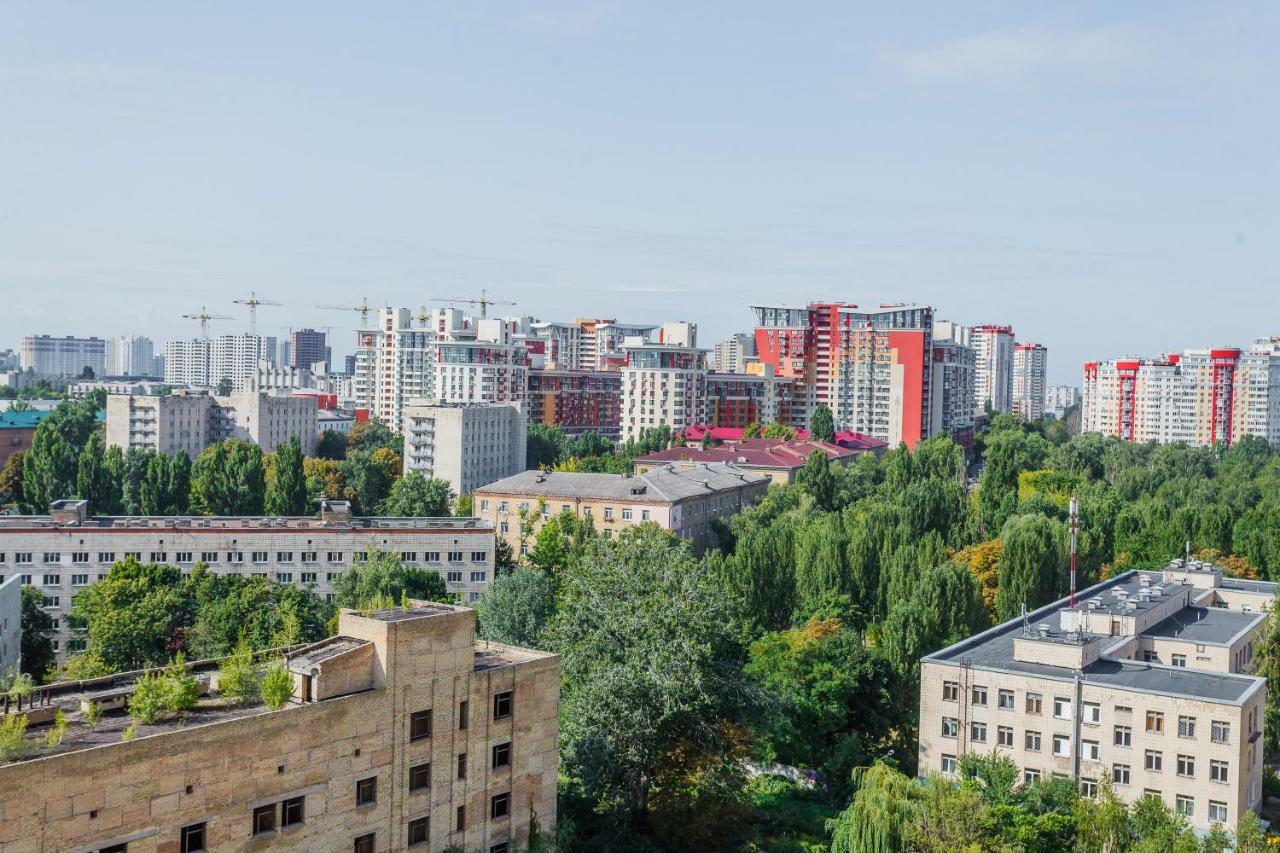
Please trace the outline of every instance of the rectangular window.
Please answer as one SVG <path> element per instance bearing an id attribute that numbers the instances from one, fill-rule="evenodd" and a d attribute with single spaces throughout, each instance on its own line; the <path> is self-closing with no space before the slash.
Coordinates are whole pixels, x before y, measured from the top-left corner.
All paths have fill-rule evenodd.
<path id="1" fill-rule="evenodd" d="M 431 552 L 429 551 L 424 554 L 426 562 L 436 563 L 440 562 L 440 552 Z"/>
<path id="2" fill-rule="evenodd" d="M 376 853 L 376 833 L 369 833 L 358 837 L 354 841 L 353 853 Z"/>
<path id="3" fill-rule="evenodd" d="M 1123 747 L 1130 747 L 1131 743 L 1132 731 L 1130 727 L 1118 725 L 1114 727 L 1113 745 Z"/>
<path id="4" fill-rule="evenodd" d="M 227 552 L 227 563 L 243 563 L 243 552 Z"/>
<path id="5" fill-rule="evenodd" d="M 507 718 L 511 716 L 513 712 L 513 691 L 505 691 L 495 695 L 493 699 L 493 719 L 498 720 Z"/>
<path id="6" fill-rule="evenodd" d="M 1012 727 L 1006 726 L 998 726 L 997 735 L 997 743 L 999 746 L 1012 748 L 1014 739 L 1014 731 Z"/>
<path id="7" fill-rule="evenodd" d="M 304 823 L 304 811 L 305 797 L 294 797 L 296 798 L 287 799 L 282 802 L 281 813 L 281 826 L 286 827 Z"/>
<path id="8" fill-rule="evenodd" d="M 1179 754 L 1177 757 L 1177 775 L 1184 777 L 1190 778 L 1194 777 L 1195 769 L 1195 760 L 1193 756 Z"/>
<path id="9" fill-rule="evenodd" d="M 1081 707 L 1082 721 L 1083 724 L 1096 726 L 1100 724 L 1101 717 L 1100 714 L 1100 705 L 1097 703 L 1082 703 Z"/>
<path id="10" fill-rule="evenodd" d="M 89 578 L 88 574 L 73 574 L 71 577 L 71 582 L 72 586 L 85 586 L 89 584 Z"/>
<path id="11" fill-rule="evenodd" d="M 463 579 L 463 573 L 460 571 L 447 571 L 447 581 L 451 583 L 461 583 Z"/>
<path id="12" fill-rule="evenodd" d="M 331 551 L 327 553 L 327 562 L 333 563 L 338 562 L 342 562 L 343 558 L 343 552 L 335 552 Z"/>
<path id="13" fill-rule="evenodd" d="M 203 853 L 207 850 L 206 845 L 206 824 L 202 822 L 181 828 L 180 837 L 180 853 Z"/>
<path id="14" fill-rule="evenodd" d="M 507 817 L 510 812 L 510 792 L 504 792 L 491 797 L 491 819 L 497 819 Z"/>
<path id="15" fill-rule="evenodd" d="M 1130 769 L 1129 765 L 1121 764 L 1113 764 L 1112 773 L 1112 782 L 1116 785 L 1128 785 L 1130 782 Z"/>
<path id="16" fill-rule="evenodd" d="M 456 819 L 455 830 L 461 832 L 465 830 L 465 806 L 458 806 L 456 810 Z"/>
<path id="17" fill-rule="evenodd" d="M 633 510 L 630 508 L 622 508 L 621 515 L 623 520 L 632 520 L 633 516 Z"/>
<path id="18" fill-rule="evenodd" d="M 177 552 L 175 556 L 176 562 L 183 564 L 189 564 L 193 562 L 193 552 Z"/>
<path id="19" fill-rule="evenodd" d="M 429 788 L 431 783 L 431 764 L 429 762 L 416 765 L 410 767 L 409 776 L 409 791 L 413 792 Z"/>
<path id="20" fill-rule="evenodd" d="M 1013 710 L 1015 703 L 1014 691 L 1002 689 L 998 691 L 998 698 L 997 707 L 1002 710 Z"/>
<path id="21" fill-rule="evenodd" d="M 953 717 L 948 717 L 944 716 L 941 720 L 941 733 L 943 737 L 958 737 L 958 720 Z"/>
<path id="22" fill-rule="evenodd" d="M 1177 795 L 1175 798 L 1175 810 L 1177 814 L 1190 819 L 1194 816 L 1194 798 L 1184 795 Z"/>
<path id="23" fill-rule="evenodd" d="M 1029 751 L 1038 752 L 1041 748 L 1041 733 L 1034 731 L 1026 731 L 1024 734 L 1024 750 Z"/>
<path id="24" fill-rule="evenodd" d="M 430 819 L 428 815 L 408 822 L 407 831 L 407 844 L 411 846 L 428 843 L 430 830 Z"/>
<path id="25" fill-rule="evenodd" d="M 29 552 L 19 552 L 15 554 L 15 563 L 20 564 L 28 564 L 32 562 L 32 554 Z"/>
<path id="26" fill-rule="evenodd" d="M 1229 780 L 1228 762 L 1217 760 L 1211 760 L 1210 765 L 1210 778 L 1212 782 L 1227 783 Z"/>
<path id="27" fill-rule="evenodd" d="M 1066 735 L 1054 734 L 1052 740 L 1053 755 L 1057 757 L 1068 757 L 1070 754 L 1070 738 Z"/>
<path id="28" fill-rule="evenodd" d="M 1082 797 L 1091 799 L 1097 797 L 1097 781 L 1093 779 L 1083 778 L 1080 782 L 1080 793 Z"/>
<path id="29" fill-rule="evenodd" d="M 473 563 L 484 563 L 487 559 L 487 552 L 483 551 L 473 551 L 470 556 Z"/>
<path id="30" fill-rule="evenodd" d="M 1029 784 L 1040 781 L 1041 776 L 1040 772 L 1038 769 L 1024 768 L 1023 777 L 1023 784 Z"/>
<path id="31" fill-rule="evenodd" d="M 61 561 L 61 557 L 60 553 L 52 552 L 45 552 L 43 555 L 43 562 L 47 564 L 59 564 Z"/>
<path id="32" fill-rule="evenodd" d="M 1144 756 L 1144 767 L 1147 771 L 1158 772 L 1162 772 L 1162 752 L 1154 750 L 1146 750 Z"/>
<path id="33" fill-rule="evenodd" d="M 300 575 L 300 581 L 304 584 L 313 584 L 317 583 L 317 572 L 302 572 Z"/>
<path id="34" fill-rule="evenodd" d="M 47 586 L 61 586 L 61 576 L 54 574 L 44 574 L 42 580 L 42 585 Z"/>
<path id="35" fill-rule="evenodd" d="M 1217 801 L 1209 801 L 1208 812 L 1209 821 L 1215 823 L 1225 823 L 1227 820 L 1227 807 L 1226 803 Z"/>
<path id="36" fill-rule="evenodd" d="M 301 561 L 308 564 L 317 562 L 317 552 L 310 552 L 304 551 L 301 555 Z"/>
<path id="37" fill-rule="evenodd" d="M 276 557 L 276 561 L 279 563 L 289 563 L 293 562 L 293 552 L 277 552 Z"/>
<path id="38" fill-rule="evenodd" d="M 971 693 L 971 703 L 974 705 L 985 706 L 987 703 L 987 688 L 984 686 L 973 686 Z"/>
<path id="39" fill-rule="evenodd" d="M 1053 700 L 1053 718 L 1066 720 L 1071 719 L 1071 699 L 1056 697 Z"/>
<path id="40" fill-rule="evenodd" d="M 463 562 L 463 552 L 459 551 L 450 551 L 448 554 L 448 562 L 453 563 L 459 563 Z"/>
<path id="41" fill-rule="evenodd" d="M 276 572 L 276 581 L 280 583 L 292 583 L 293 576 L 291 572 Z"/>
<path id="42" fill-rule="evenodd" d="M 1211 727 L 1211 739 L 1213 743 L 1225 744 L 1230 742 L 1230 723 L 1222 721 L 1213 721 Z"/>
<path id="43" fill-rule="evenodd" d="M 258 807 L 253 810 L 253 833 L 255 835 L 274 831 L 276 826 L 276 804 Z"/>
<path id="44" fill-rule="evenodd" d="M 218 562 L 217 552 L 201 552 L 201 561 L 207 564 Z"/>
<path id="45" fill-rule="evenodd" d="M 1171 666 L 1185 668 L 1186 666 L 1186 656 L 1183 654 L 1173 654 L 1171 657 Z"/>
<path id="46" fill-rule="evenodd" d="M 149 562 L 154 563 L 163 563 L 167 561 L 167 554 L 164 552 L 150 552 L 150 557 Z"/>
<path id="47" fill-rule="evenodd" d="M 467 753 L 459 753 L 457 756 L 456 778 L 460 780 L 466 779 L 467 775 Z"/>
<path id="48" fill-rule="evenodd" d="M 1183 738 L 1194 738 L 1196 730 L 1196 718 L 1191 716 L 1186 716 L 1180 715 L 1178 719 L 1178 737 Z"/>
<path id="49" fill-rule="evenodd" d="M 410 718 L 410 742 L 430 738 L 432 737 L 432 710 L 424 710 L 411 713 Z"/>
<path id="50" fill-rule="evenodd" d="M 76 564 L 87 564 L 89 561 L 89 552 L 74 552 L 72 556 L 72 562 Z"/>
<path id="51" fill-rule="evenodd" d="M 641 514 L 641 520 L 646 521 L 650 520 L 650 509 L 642 509 Z"/>
<path id="52" fill-rule="evenodd" d="M 99 563 L 115 563 L 115 552 L 98 552 L 97 557 Z"/>
<path id="53" fill-rule="evenodd" d="M 945 681 L 943 685 L 942 697 L 943 701 L 958 701 L 959 686 L 957 682 Z"/>
<path id="54" fill-rule="evenodd" d="M 985 743 L 987 739 L 987 728 L 986 723 L 976 721 L 971 723 L 971 740 L 976 743 Z"/>
<path id="55" fill-rule="evenodd" d="M 511 742 L 497 744 L 492 747 L 492 769 L 497 769 L 509 767 L 511 763 Z"/>
<path id="56" fill-rule="evenodd" d="M 1084 761 L 1098 762 L 1100 759 L 1100 747 L 1099 742 L 1086 740 L 1082 742 L 1082 757 Z"/>
<path id="57" fill-rule="evenodd" d="M 1042 714 L 1042 698 L 1041 694 L 1028 692 L 1025 698 L 1025 713 L 1031 715 L 1038 715 Z"/>
<path id="58" fill-rule="evenodd" d="M 1164 716 L 1162 712 L 1150 711 L 1146 711 L 1146 732 L 1162 733 L 1164 730 Z"/>
<path id="59" fill-rule="evenodd" d="M 958 771 L 958 762 L 956 756 L 947 754 L 941 755 L 941 772 L 946 775 L 955 775 Z"/>
<path id="60" fill-rule="evenodd" d="M 470 574 L 470 582 L 475 583 L 482 583 L 486 581 L 487 575 L 486 571 L 472 571 Z"/>
<path id="61" fill-rule="evenodd" d="M 356 805 L 359 806 L 376 803 L 376 793 L 377 781 L 376 776 L 357 781 L 356 786 Z"/>

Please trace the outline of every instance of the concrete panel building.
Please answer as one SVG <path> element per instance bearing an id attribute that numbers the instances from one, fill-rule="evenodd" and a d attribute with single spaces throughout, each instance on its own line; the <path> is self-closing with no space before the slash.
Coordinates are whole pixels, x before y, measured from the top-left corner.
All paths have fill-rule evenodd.
<path id="1" fill-rule="evenodd" d="M 0 847 L 8 853 L 55 851 L 117 851 L 161 853 L 214 850 L 386 851 L 459 849 L 511 853 L 527 844 L 532 814 L 545 832 L 553 831 L 556 815 L 559 662 L 555 655 L 476 640 L 474 610 L 446 605 L 415 602 L 365 615 L 343 610 L 336 636 L 312 645 L 264 655 L 266 661 L 282 661 L 293 678 L 293 693 L 285 707 L 272 711 L 259 704 L 230 706 L 219 693 L 216 661 L 190 665 L 204 695 L 190 715 L 141 727 L 134 740 L 120 740 L 128 718 L 115 711 L 91 728 L 82 721 L 87 702 L 130 695 L 139 672 L 39 688 L 26 712 L 31 720 L 47 719 L 60 709 L 70 724 L 61 744 L 38 758 L 0 766 Z M 29 737 L 39 737 L 41 727 L 33 723 Z"/>
<path id="2" fill-rule="evenodd" d="M 47 335 L 28 335 L 23 338 L 20 359 L 21 370 L 29 370 L 39 377 L 79 377 L 87 366 L 97 377 L 105 374 L 106 341 L 97 337 L 81 338 L 72 336 L 58 337 Z"/>
<path id="3" fill-rule="evenodd" d="M 1011 326 L 984 324 L 969 328 L 969 344 L 976 351 L 975 378 L 975 414 L 982 415 L 989 404 L 996 414 L 1012 411 L 1013 389 L 1014 332 Z"/>
<path id="4" fill-rule="evenodd" d="M 106 345 L 105 366 L 105 375 L 115 377 L 148 377 L 157 376 L 154 343 L 149 337 L 134 335 L 109 338 Z"/>
<path id="5" fill-rule="evenodd" d="M 643 430 L 666 425 L 677 431 L 707 422 L 707 351 L 696 347 L 696 325 L 689 323 L 667 323 L 662 326 L 659 343 L 649 342 L 639 338 L 628 339 L 624 346 L 625 363 L 622 368 L 621 439 L 625 441 L 637 438 Z"/>
<path id="6" fill-rule="evenodd" d="M 278 395 L 250 391 L 221 396 L 179 391 L 168 395 L 112 395 L 107 398 L 107 445 L 128 449 L 134 447 L 172 454 L 184 450 L 192 459 L 212 443 L 231 438 L 253 441 L 266 452 L 271 452 L 297 435 L 304 455 L 314 455 L 318 433 L 315 397 Z"/>
<path id="7" fill-rule="evenodd" d="M 612 538 L 621 529 L 651 521 L 689 541 L 698 554 L 717 542 L 711 521 L 729 517 L 763 497 L 771 481 L 768 476 L 747 472 L 729 464 L 672 463 L 638 475 L 526 471 L 473 491 L 473 510 L 507 540 L 517 554 L 526 553 L 536 532 L 552 516 L 567 511 L 580 518 L 589 518 L 605 538 Z M 533 524 L 530 539 L 522 540 L 521 517 L 528 518 Z"/>
<path id="8" fill-rule="evenodd" d="M 131 556 L 143 563 L 163 563 L 188 570 L 203 561 L 214 573 L 269 577 L 279 582 L 312 588 L 319 595 L 328 596 L 337 577 L 375 551 L 397 552 L 406 565 L 441 574 L 448 590 L 465 602 L 475 602 L 494 577 L 494 529 L 477 518 L 414 518 L 352 517 L 346 502 L 324 501 L 320 517 L 138 517 L 90 516 L 86 500 L 56 501 L 46 516 L 0 516 L 0 578 L 21 577 L 21 583 L 38 587 L 45 594 L 47 612 L 61 623 L 53 638 L 60 659 L 83 648 L 84 641 L 65 622 L 74 595 L 89 584 L 105 578 L 115 563 Z"/>
<path id="9" fill-rule="evenodd" d="M 474 489 L 525 470 L 527 444 L 526 437 L 526 418 L 519 403 L 456 404 L 439 401 L 412 401 L 405 409 L 404 471 L 421 471 L 426 477 L 446 480 L 458 495 L 470 494 Z"/>
<path id="10" fill-rule="evenodd" d="M 1018 414 L 1025 420 L 1033 422 L 1044 418 L 1047 387 L 1047 348 L 1037 343 L 1019 342 L 1015 344 L 1013 356 L 1012 411 Z"/>
<path id="11" fill-rule="evenodd" d="M 747 364 L 755 360 L 756 354 L 755 336 L 745 333 L 736 333 L 714 345 L 711 364 L 711 370 L 720 373 L 745 373 Z"/>
<path id="12" fill-rule="evenodd" d="M 21 578 L 16 575 L 6 578 L 0 578 L 0 677 L 16 673 L 20 670 L 22 633 L 21 626 L 21 613 L 22 585 Z"/>
<path id="13" fill-rule="evenodd" d="M 1202 830 L 1217 824 L 1234 828 L 1243 812 L 1261 807 L 1266 679 L 1253 676 L 1253 658 L 1264 634 L 1276 584 L 1227 578 L 1219 567 L 1177 559 L 1162 571 L 1130 571 L 1078 593 L 1074 608 L 1065 598 L 922 658 L 919 745 L 919 773 L 955 774 L 961 754 L 994 752 L 1017 763 L 1024 781 L 1058 775 L 1076 780 L 1086 796 L 1095 795 L 1102 780 L 1109 779 L 1117 795 L 1130 803 L 1150 793 Z"/>

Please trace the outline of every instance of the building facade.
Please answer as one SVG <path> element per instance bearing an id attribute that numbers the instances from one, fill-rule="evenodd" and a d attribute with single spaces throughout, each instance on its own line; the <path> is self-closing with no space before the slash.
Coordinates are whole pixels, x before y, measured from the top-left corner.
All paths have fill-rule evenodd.
<path id="1" fill-rule="evenodd" d="M 1014 346 L 1012 392 L 1012 411 L 1021 416 L 1024 420 L 1032 422 L 1040 420 L 1044 417 L 1047 386 L 1047 349 L 1038 343 L 1019 342 Z"/>
<path id="2" fill-rule="evenodd" d="M 260 365 L 275 365 L 277 356 L 276 337 L 248 334 L 222 335 L 212 339 L 170 340 L 165 345 L 165 381 L 170 384 L 197 387 L 217 387 L 224 379 L 229 382 L 233 391 L 249 390 L 253 384 Z"/>
<path id="3" fill-rule="evenodd" d="M 168 454 L 184 451 L 192 459 L 211 443 L 232 438 L 253 441 L 268 453 L 296 436 L 305 455 L 314 455 L 318 434 L 315 397 L 287 396 L 250 391 L 221 396 L 179 391 L 168 395 L 109 395 L 107 401 L 106 446 L 147 449 Z"/>
<path id="4" fill-rule="evenodd" d="M 1152 794 L 1203 831 L 1218 823 L 1232 829 L 1245 811 L 1262 805 L 1262 751 L 1266 681 L 1251 674 L 1256 645 L 1261 643 L 1276 585 L 1224 577 L 1221 568 L 1178 560 L 1161 572 L 1130 571 L 1079 593 L 1074 608 L 1065 598 L 921 659 L 919 773 L 956 774 L 960 755 L 996 753 L 1016 763 L 1023 781 L 1062 775 L 1077 781 L 1086 797 L 1095 795 L 1103 779 L 1128 803 Z"/>
<path id="5" fill-rule="evenodd" d="M 0 677 L 9 676 L 20 672 L 22 631 L 21 625 L 22 607 L 22 585 L 20 577 L 13 576 L 6 578 L 0 578 Z"/>
<path id="6" fill-rule="evenodd" d="M 605 538 L 613 538 L 620 530 L 650 521 L 689 541 L 697 554 L 718 543 L 712 522 L 732 515 L 763 497 L 771 481 L 768 477 L 744 471 L 728 464 L 673 463 L 636 475 L 526 471 L 473 491 L 473 510 L 502 536 L 517 554 L 526 554 L 536 533 L 549 518 L 566 511 L 580 518 L 589 518 Z M 528 531 L 520 522 L 528 519 Z"/>
<path id="7" fill-rule="evenodd" d="M 288 366 L 311 370 L 316 363 L 324 363 L 326 372 L 330 371 L 330 356 L 326 332 L 308 329 L 291 330 L 289 341 L 290 345 Z"/>
<path id="8" fill-rule="evenodd" d="M 446 480 L 457 495 L 470 494 L 474 489 L 525 470 L 527 443 L 526 418 L 519 403 L 498 403 L 454 404 L 439 402 L 415 401 L 406 406 L 405 423 L 404 471 L 420 471 L 425 477 Z"/>
<path id="9" fill-rule="evenodd" d="M 1081 401 L 1081 389 L 1075 386 L 1065 385 L 1058 385 L 1048 387 L 1046 394 L 1046 413 L 1060 420 L 1065 417 L 1067 410 L 1080 405 Z"/>
<path id="10" fill-rule="evenodd" d="M 91 369 L 96 377 L 105 374 L 106 341 L 96 337 L 83 338 L 71 336 L 59 337 L 44 335 L 28 335 L 23 338 L 20 359 L 21 370 L 29 370 L 37 376 L 52 377 L 80 377 L 86 367 Z"/>
<path id="11" fill-rule="evenodd" d="M 717 343 L 713 349 L 711 369 L 719 373 L 744 373 L 749 362 L 754 361 L 756 353 L 754 336 L 746 333 L 736 333 Z"/>
<path id="12" fill-rule="evenodd" d="M 53 639 L 60 659 L 83 648 L 83 638 L 72 631 L 66 621 L 72 597 L 89 584 L 105 578 L 113 564 L 130 556 L 143 563 L 164 563 L 188 570 L 203 562 L 215 573 L 268 577 L 284 583 L 313 588 L 318 595 L 329 596 L 337 576 L 376 551 L 397 552 L 408 566 L 436 572 L 445 579 L 448 590 L 468 602 L 476 601 L 494 577 L 494 530 L 475 518 L 391 518 L 351 516 L 346 502 L 324 501 L 320 517 L 99 517 L 90 515 L 86 501 L 56 501 L 47 516 L 0 516 L 0 577 L 20 576 L 24 585 L 37 586 L 46 597 L 47 610 L 59 623 Z"/>
<path id="13" fill-rule="evenodd" d="M 995 413 L 1012 412 L 1013 394 L 1014 332 L 1011 326 L 985 324 L 971 327 L 969 331 L 970 344 L 976 352 L 975 381 L 975 415 L 984 413 L 988 404 Z"/>
<path id="14" fill-rule="evenodd" d="M 445 848 L 511 853 L 528 843 L 531 815 L 549 833 L 556 817 L 559 662 L 554 655 L 475 639 L 474 610 L 416 602 L 366 615 L 344 610 L 338 616 L 338 636 L 264 658 L 282 662 L 292 677 L 294 692 L 284 707 L 273 711 L 258 703 L 238 708 L 222 704 L 215 661 L 190 666 L 203 694 L 189 718 L 143 727 L 135 739 L 120 741 L 127 716 L 109 711 L 94 727 L 83 722 L 83 708 L 90 700 L 130 696 L 139 673 L 42 688 L 29 719 L 49 709 L 61 710 L 69 725 L 60 746 L 42 758 L 0 766 L 0 795 L 6 805 L 0 840 L 6 853 L 58 851 L 116 851 L 166 853 L 213 850 L 354 850 L 358 853 Z"/>
<path id="15" fill-rule="evenodd" d="M 746 373 L 729 373 L 709 372 L 706 379 L 707 397 L 706 409 L 707 425 L 720 428 L 744 428 L 753 423 L 765 425 L 779 423 L 798 429 L 807 425 L 800 422 L 794 405 L 795 383 L 794 378 L 777 376 L 773 366 L 752 363 Z"/>
<path id="16" fill-rule="evenodd" d="M 115 377 L 153 377 L 161 375 L 156 373 L 156 363 L 154 343 L 149 337 L 131 335 L 127 336 L 108 338 L 106 346 L 104 375 Z"/>
<path id="17" fill-rule="evenodd" d="M 626 363 L 622 368 L 621 427 L 620 436 L 623 441 L 634 440 L 645 429 L 666 425 L 677 431 L 707 422 L 707 351 L 696 347 L 696 328 L 693 324 L 670 323 L 663 326 L 663 341 L 654 343 L 631 337 L 624 346 Z"/>
<path id="18" fill-rule="evenodd" d="M 858 456 L 874 451 L 845 448 L 833 443 L 809 439 L 787 440 L 754 438 L 733 440 L 709 447 L 681 447 L 662 450 L 636 457 L 634 461 L 634 469 L 637 474 L 644 474 L 672 464 L 728 464 L 739 470 L 768 477 L 772 483 L 780 485 L 793 484 L 812 453 L 820 452 L 833 464 L 851 464 Z"/>
<path id="19" fill-rule="evenodd" d="M 658 326 L 650 324 L 623 323 L 613 319 L 591 318 L 578 318 L 573 322 L 581 327 L 581 345 L 579 369 L 593 371 L 618 370 L 625 361 L 624 344 L 629 339 L 648 341 Z"/>
<path id="20" fill-rule="evenodd" d="M 933 366 L 930 436 L 949 435 L 958 443 L 967 448 L 971 448 L 974 429 L 974 390 L 976 354 L 973 348 L 950 338 L 942 339 L 934 338 L 932 361 Z"/>
<path id="21" fill-rule="evenodd" d="M 619 371 L 590 371 L 541 369 L 531 369 L 528 374 L 528 422 L 558 427 L 567 434 L 577 436 L 590 430 L 614 440 L 618 438 L 620 430 L 622 379 Z"/>

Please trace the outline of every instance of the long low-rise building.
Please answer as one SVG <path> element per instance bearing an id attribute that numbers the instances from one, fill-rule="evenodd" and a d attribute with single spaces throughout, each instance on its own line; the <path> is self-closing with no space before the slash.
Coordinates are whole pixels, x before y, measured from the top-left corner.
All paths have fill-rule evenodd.
<path id="1" fill-rule="evenodd" d="M 642 474 L 673 463 L 728 463 L 739 469 L 769 477 L 773 483 L 784 485 L 794 482 L 798 473 L 806 464 L 810 455 L 815 452 L 821 453 L 832 463 L 849 464 L 857 457 L 871 451 L 846 448 L 835 444 L 816 440 L 790 440 L 754 438 L 726 442 L 718 446 L 673 448 L 635 457 L 635 471 Z"/>
<path id="2" fill-rule="evenodd" d="M 1225 577 L 1220 567 L 1178 559 L 1162 571 L 1131 571 L 1080 592 L 1074 606 L 1065 598 L 922 658 L 918 772 L 956 774 L 960 755 L 995 753 L 1016 763 L 1024 781 L 1059 776 L 1076 780 L 1085 795 L 1093 796 L 1104 779 L 1127 802 L 1154 794 L 1200 830 L 1219 824 L 1233 828 L 1245 811 L 1261 807 L 1266 679 L 1252 675 L 1256 645 L 1262 641 L 1277 585 Z"/>
<path id="3" fill-rule="evenodd" d="M 311 645 L 266 655 L 263 662 L 282 662 L 292 677 L 292 694 L 284 707 L 271 711 L 259 701 L 237 706 L 221 694 L 216 661 L 188 665 L 202 693 L 193 711 L 136 728 L 133 738 L 122 737 L 130 718 L 121 712 L 142 673 L 127 673 L 86 682 L 63 682 L 35 690 L 26 706 L 6 702 L 4 712 L 27 715 L 30 759 L 0 765 L 0 848 L 7 853 L 44 853 L 48 851 L 156 853 L 239 850 L 391 851 L 452 849 L 504 853 L 526 848 L 533 816 L 546 834 L 555 831 L 560 664 L 556 655 L 476 640 L 474 610 L 445 605 L 413 602 L 368 614 L 341 611 L 336 636 Z M 43 739 L 46 724 L 59 712 L 66 729 L 55 747 Z M 84 716 L 91 703 L 107 713 L 91 725 Z"/>
<path id="4" fill-rule="evenodd" d="M 447 588 L 466 602 L 475 602 L 494 577 L 494 529 L 478 518 L 430 518 L 352 517 L 345 502 L 325 501 L 319 517 L 138 517 L 90 516 L 86 500 L 55 501 L 48 516 L 0 516 L 0 578 L 21 575 L 22 583 L 42 589 L 47 609 L 55 621 L 54 644 L 60 660 L 83 649 L 83 640 L 66 623 L 73 595 L 90 584 L 106 578 L 113 564 L 130 556 L 143 563 L 162 563 L 188 570 L 203 562 L 214 573 L 264 577 L 313 589 L 317 594 L 329 597 L 336 577 L 378 550 L 395 553 L 409 566 L 435 571 L 445 579 Z"/>
<path id="5" fill-rule="evenodd" d="M 688 540 L 697 554 L 717 543 L 712 522 L 732 515 L 763 497 L 771 481 L 768 477 L 725 464 L 672 463 L 637 475 L 591 473 L 526 471 L 473 491 L 474 512 L 492 525 L 517 553 L 526 553 L 534 536 L 548 518 L 566 511 L 580 518 L 589 518 L 605 538 L 612 538 L 620 530 L 650 521 Z M 521 524 L 522 518 L 530 520 L 529 531 Z"/>

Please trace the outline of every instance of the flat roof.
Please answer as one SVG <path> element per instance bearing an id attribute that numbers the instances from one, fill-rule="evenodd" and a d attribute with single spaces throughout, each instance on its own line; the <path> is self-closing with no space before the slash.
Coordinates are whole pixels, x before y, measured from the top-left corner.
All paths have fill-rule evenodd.
<path id="1" fill-rule="evenodd" d="M 1183 609 L 1143 632 L 1143 636 L 1161 637 L 1202 644 L 1226 645 L 1242 633 L 1255 627 L 1266 618 L 1264 614 L 1235 611 L 1225 609 L 1193 606 Z"/>
<path id="2" fill-rule="evenodd" d="M 224 530 L 260 529 L 281 532 L 297 531 L 316 532 L 350 529 L 374 531 L 403 530 L 415 531 L 458 530 L 492 531 L 492 526 L 483 519 L 476 517 L 348 517 L 330 520 L 314 516 L 88 516 L 81 522 L 62 522 L 49 515 L 0 516 L 0 531 L 16 529 L 39 530 L 91 529 L 120 531 L 177 530 L 193 532 Z"/>
<path id="3" fill-rule="evenodd" d="M 726 463 L 671 463 L 641 474 L 631 475 L 599 473 L 525 471 L 473 490 L 478 494 L 510 494 L 520 496 L 567 497 L 641 503 L 646 502 L 672 502 L 767 481 L 766 475 L 748 472 Z"/>

